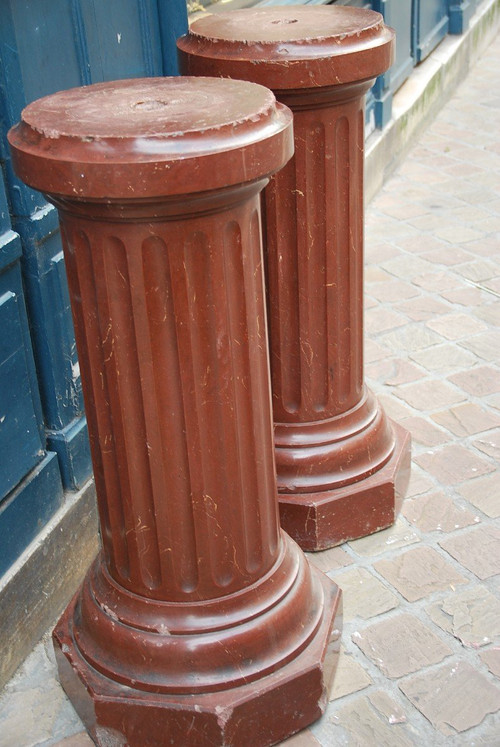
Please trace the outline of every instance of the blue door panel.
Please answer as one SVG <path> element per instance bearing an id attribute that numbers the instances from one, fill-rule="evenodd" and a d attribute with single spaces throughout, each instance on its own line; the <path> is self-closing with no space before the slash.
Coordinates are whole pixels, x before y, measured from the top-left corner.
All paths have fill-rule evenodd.
<path id="1" fill-rule="evenodd" d="M 396 35 L 396 45 L 395 60 L 389 71 L 378 78 L 374 87 L 375 105 L 375 118 L 377 127 L 384 128 L 392 116 L 392 97 L 410 75 L 415 63 L 412 50 L 413 42 L 413 36 L 412 32 L 414 17 L 414 8 L 412 0 L 373 0 L 373 9 L 381 12 L 387 25 L 395 29 Z"/>
<path id="2" fill-rule="evenodd" d="M 92 468 L 86 417 L 80 417 L 75 419 L 65 427 L 54 431 L 47 430 L 46 434 L 47 444 L 47 449 L 57 453 L 63 483 L 66 488 L 76 490 L 84 484 L 88 478 Z"/>
<path id="3" fill-rule="evenodd" d="M 11 227 L 2 174 L 0 169 L 0 328 L 2 332 L 0 338 L 0 575 L 11 565 L 61 504 L 63 493 L 56 453 L 46 452 L 42 412 L 24 298 L 24 288 L 21 277 L 20 259 L 22 254 L 20 237 Z"/>
<path id="4" fill-rule="evenodd" d="M 40 463 L 32 470 L 0 504 L 0 577 L 17 559 L 29 544 L 52 517 L 57 509 L 62 505 L 64 497 L 56 454 L 48 452 Z"/>
<path id="5" fill-rule="evenodd" d="M 396 30 L 396 49 L 395 60 L 393 65 L 387 74 L 390 84 L 390 88 L 394 93 L 401 86 L 410 75 L 415 63 L 412 53 L 412 40 L 413 8 L 412 0 L 400 0 L 397 2 L 386 0 L 382 3 L 378 0 L 378 3 L 383 11 L 384 17 L 387 24 Z"/>
<path id="6" fill-rule="evenodd" d="M 60 244 L 60 232 L 49 234 L 39 242 L 24 234 L 22 225 L 16 224 L 22 236 L 25 250 L 23 258 L 24 275 L 41 392 L 46 425 L 52 430 L 65 427 L 75 418 L 83 415 L 83 404 L 80 377 L 74 375 L 78 368 L 78 364 L 63 255 Z"/>
<path id="7" fill-rule="evenodd" d="M 125 78 L 154 76 L 162 74 L 162 60 L 156 3 L 146 0 L 108 0 L 104 3 L 94 0 L 82 0 L 80 4 L 83 23 L 86 31 L 86 42 L 88 61 L 92 82 Z"/>
<path id="8" fill-rule="evenodd" d="M 4 163 L 14 227 L 21 237 L 23 248 L 22 270 L 43 410 L 46 438 L 50 449 L 57 450 L 65 487 L 77 490 L 90 475 L 91 467 L 78 367 L 56 211 L 49 205 L 41 194 L 26 187 L 13 174 L 6 139 L 6 131 L 19 120 L 21 109 L 30 101 L 58 90 L 105 80 L 132 77 L 146 77 L 176 73 L 175 39 L 188 28 L 185 0 L 70 0 L 5 0 L 0 5 L 0 112 L 2 136 L 0 150 Z"/>
<path id="9" fill-rule="evenodd" d="M 415 51 L 414 55 L 417 63 L 425 59 L 444 37 L 447 33 L 449 24 L 448 11 L 448 0 L 415 0 L 416 6 L 415 33 Z"/>
<path id="10" fill-rule="evenodd" d="M 11 0 L 0 5 L 0 53 L 3 71 L 5 121 L 4 126 L 6 130 L 19 120 L 21 111 L 27 103 L 54 91 L 79 85 L 85 82 L 81 74 L 75 39 L 73 3 L 62 0 L 38 0 L 34 2 Z M 6 157 L 9 182 L 12 186 L 11 197 L 14 216 L 30 216 L 36 209 L 45 205 L 46 201 L 41 194 L 28 188 L 14 176 L 9 164 L 10 156 L 7 148 Z"/>
<path id="11" fill-rule="evenodd" d="M 465 32 L 469 25 L 470 20 L 475 11 L 478 4 L 479 0 L 448 0 L 449 29 L 449 33 L 454 34 L 460 34 Z"/>
<path id="12" fill-rule="evenodd" d="M 3 273 L 0 278 L 0 328 L 4 331 L 0 338 L 0 449 L 2 466 L 1 471 L 0 500 L 44 457 L 44 445 L 41 440 L 33 400 L 28 364 L 22 331 L 22 321 L 19 306 L 22 301 L 14 290 L 19 290 L 20 278 L 14 269 L 10 272 Z M 2 292 L 8 285 L 13 289 Z"/>
<path id="13" fill-rule="evenodd" d="M 0 167 L 0 294 L 13 293 L 16 299 L 17 310 L 20 322 L 20 332 L 26 355 L 27 370 L 30 383 L 32 405 L 39 433 L 41 443 L 43 443 L 43 418 L 41 404 L 38 392 L 38 381 L 34 363 L 24 295 L 24 288 L 21 278 L 20 262 L 22 254 L 22 247 L 19 235 L 12 230 L 10 220 L 2 170 Z M 3 327 L 2 332 L 7 338 L 10 334 L 10 327 Z"/>
<path id="14" fill-rule="evenodd" d="M 73 9 L 74 3 L 63 0 L 36 0 L 36 2 L 13 0 L 9 2 L 12 18 L 10 42 L 17 51 L 18 64 L 23 85 L 19 96 L 27 103 L 51 92 L 83 83 L 78 57 L 77 34 Z"/>

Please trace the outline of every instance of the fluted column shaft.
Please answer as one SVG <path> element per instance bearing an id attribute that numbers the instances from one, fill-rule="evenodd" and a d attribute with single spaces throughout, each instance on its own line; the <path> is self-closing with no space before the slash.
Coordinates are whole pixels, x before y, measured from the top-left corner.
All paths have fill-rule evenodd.
<path id="1" fill-rule="evenodd" d="M 159 219 L 158 208 L 134 223 L 134 208 L 97 220 L 60 211 L 83 379 L 95 469 L 104 551 L 111 576 L 122 586 L 147 597 L 174 601 L 208 599 L 243 588 L 263 575 L 277 559 L 278 527 L 273 456 L 258 198 L 259 183 L 240 205 L 221 206 L 209 216 Z M 188 212 L 191 206 L 185 199 L 180 208 Z M 236 196 L 229 191 L 225 201 L 232 203 Z"/>
<path id="2" fill-rule="evenodd" d="M 333 89 L 323 106 L 319 106 L 309 91 L 304 96 L 281 93 L 294 112 L 295 141 L 301 144 L 294 157 L 275 177 L 265 192 L 267 278 L 269 297 L 273 405 L 275 422 L 309 422 L 333 417 L 355 406 L 363 394 L 363 217 L 362 206 L 363 184 L 364 118 L 363 87 Z"/>

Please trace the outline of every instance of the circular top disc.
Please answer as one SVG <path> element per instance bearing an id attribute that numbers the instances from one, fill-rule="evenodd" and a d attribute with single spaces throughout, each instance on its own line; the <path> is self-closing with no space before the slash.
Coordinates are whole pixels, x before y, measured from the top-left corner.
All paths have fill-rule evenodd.
<path id="1" fill-rule="evenodd" d="M 178 40 L 182 70 L 187 74 L 201 74 L 220 75 L 258 82 L 276 90 L 336 85 L 375 78 L 392 64 L 394 51 L 394 31 L 385 25 L 381 14 L 370 10 L 340 6 L 313 6 L 307 5 L 236 10 L 200 18 L 191 25 L 189 32 Z"/>
<path id="2" fill-rule="evenodd" d="M 92 85 L 60 92 L 35 101 L 23 110 L 20 123 L 9 132 L 15 171 L 28 185 L 45 192 L 80 198 L 139 198 L 204 191 L 255 180 L 275 172 L 292 156 L 291 113 L 277 102 L 272 93 L 261 86 L 248 82 L 200 77 L 192 78 L 175 77 L 126 80 Z"/>

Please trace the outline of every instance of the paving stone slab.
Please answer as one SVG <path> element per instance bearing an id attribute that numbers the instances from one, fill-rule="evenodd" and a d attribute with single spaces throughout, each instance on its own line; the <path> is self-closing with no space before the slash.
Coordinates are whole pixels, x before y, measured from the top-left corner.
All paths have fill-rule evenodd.
<path id="1" fill-rule="evenodd" d="M 365 367 L 365 372 L 368 379 L 376 379 L 389 386 L 397 386 L 415 381 L 427 375 L 422 369 L 414 365 L 405 359 L 399 358 L 392 358 L 373 362 Z"/>
<path id="2" fill-rule="evenodd" d="M 418 710 L 441 732 L 447 736 L 453 736 L 460 732 L 464 732 L 481 723 L 487 714 L 493 713 L 500 708 L 500 688 L 490 684 L 489 680 L 465 661 L 448 663 L 432 671 L 432 678 L 427 672 L 414 675 L 399 683 L 399 687 Z"/>
<path id="3" fill-rule="evenodd" d="M 353 560 L 341 547 L 334 547 L 327 550 L 313 553 L 307 553 L 307 557 L 310 563 L 325 573 L 331 571 L 335 571 L 348 565 L 352 564 Z"/>
<path id="4" fill-rule="evenodd" d="M 306 729 L 293 736 L 281 743 L 281 747 L 321 747 L 320 743 L 308 729 Z"/>
<path id="5" fill-rule="evenodd" d="M 491 518 L 496 518 L 500 517 L 500 472 L 496 471 L 484 476 L 479 477 L 461 484 L 457 491 L 474 506 L 487 516 Z"/>
<path id="6" fill-rule="evenodd" d="M 393 526 L 386 529 L 356 540 L 350 541 L 348 544 L 357 554 L 363 557 L 370 557 L 381 554 L 389 550 L 395 549 L 419 542 L 420 539 L 417 533 L 399 518 L 398 518 Z"/>
<path id="7" fill-rule="evenodd" d="M 373 335 L 403 326 L 408 323 L 408 319 L 404 316 L 389 309 L 380 308 L 378 309 L 372 309 L 370 314 L 366 316 L 365 329 L 365 334 L 369 335 Z"/>
<path id="8" fill-rule="evenodd" d="M 486 260 L 477 260 L 460 265 L 455 268 L 455 271 L 467 279 L 475 282 L 479 282 L 493 278 L 498 276 L 498 264 L 492 261 Z"/>
<path id="9" fill-rule="evenodd" d="M 491 673 L 500 679 L 500 647 L 496 647 L 480 653 L 480 658 L 486 665 Z"/>
<path id="10" fill-rule="evenodd" d="M 496 393 L 500 391 L 500 377 L 498 369 L 491 366 L 480 365 L 470 370 L 460 372 L 450 376 L 449 380 L 470 394 L 479 397 L 490 394 Z"/>
<path id="11" fill-rule="evenodd" d="M 490 362 L 493 361 L 500 362 L 500 330 L 491 330 L 475 336 L 467 340 L 460 342 L 460 345 L 466 348 L 482 359 Z"/>
<path id="12" fill-rule="evenodd" d="M 470 449 L 458 444 L 454 444 L 416 456 L 414 461 L 445 485 L 455 485 L 475 477 L 491 472 L 495 469 L 491 463 L 479 457 Z"/>
<path id="13" fill-rule="evenodd" d="M 487 525 L 483 525 L 471 530 L 459 536 L 444 539 L 439 542 L 440 546 L 445 550 L 462 565 L 482 580 L 500 574 L 500 529 Z"/>
<path id="14" fill-rule="evenodd" d="M 387 349 L 373 341 L 368 338 L 365 338 L 364 347 L 364 358 L 366 363 L 367 363 L 384 359 L 388 357 L 389 353 Z"/>
<path id="15" fill-rule="evenodd" d="M 412 465 L 412 467 L 409 484 L 407 491 L 407 499 L 424 493 L 434 488 L 434 484 L 427 473 L 419 468 L 415 461 Z"/>
<path id="16" fill-rule="evenodd" d="M 366 266 L 375 265 L 379 265 L 383 262 L 395 256 L 399 255 L 399 251 L 393 244 L 386 241 L 380 241 L 378 242 L 366 242 L 365 251 L 365 260 Z"/>
<path id="17" fill-rule="evenodd" d="M 399 603 L 396 595 L 392 592 L 378 579 L 364 568 L 354 568 L 339 574 L 328 573 L 343 591 L 343 609 L 344 621 L 348 622 L 355 618 L 369 619 L 397 607 Z"/>
<path id="18" fill-rule="evenodd" d="M 377 397 L 384 410 L 388 416 L 397 422 L 399 422 L 412 414 L 410 407 L 395 396 L 381 392 L 377 392 Z"/>
<path id="19" fill-rule="evenodd" d="M 472 309 L 472 313 L 494 327 L 500 326 L 500 303 L 497 299 L 499 294 L 498 291 L 494 294 L 487 293 L 489 303 L 484 303 L 476 308 Z M 494 299 L 494 302 L 490 302 Z"/>
<path id="20" fill-rule="evenodd" d="M 443 430 L 425 418 L 418 416 L 406 418 L 400 423 L 410 432 L 413 440 L 419 444 L 429 447 L 443 445 L 449 441 L 449 435 Z"/>
<path id="21" fill-rule="evenodd" d="M 437 380 L 427 380 L 413 383 L 400 388 L 396 391 L 396 395 L 413 407 L 421 411 L 430 411 L 445 407 L 448 408 L 465 400 L 465 396 L 463 392 L 457 388 L 444 382 Z"/>
<path id="22" fill-rule="evenodd" d="M 342 645 L 337 669 L 330 693 L 330 700 L 337 700 L 345 696 L 364 689 L 372 683 L 372 679 L 360 663 L 356 660 L 352 654 L 348 654 Z"/>
<path id="23" fill-rule="evenodd" d="M 429 547 L 419 547 L 404 552 L 392 559 L 384 559 L 374 563 L 373 567 L 409 601 L 413 602 L 426 597 L 438 591 L 453 590 L 457 585 L 469 583 L 467 579 L 458 573 L 452 565 L 448 562 L 435 550 Z"/>
<path id="24" fill-rule="evenodd" d="M 367 286 L 373 284 L 389 282 L 393 280 L 392 276 L 382 268 L 376 265 L 370 265 L 365 268 L 364 275 L 364 280 Z"/>
<path id="25" fill-rule="evenodd" d="M 420 256 L 416 256 L 409 253 L 401 253 L 400 255 L 389 260 L 383 263 L 383 269 L 399 278 L 403 280 L 411 280 L 413 277 L 418 276 L 430 271 L 432 268 L 432 264 Z M 421 220 L 426 220 L 425 214 Z"/>
<path id="26" fill-rule="evenodd" d="M 401 705 L 395 701 L 385 692 L 380 690 L 376 690 L 368 695 L 370 702 L 382 716 L 386 718 L 389 724 L 405 723 L 407 719 L 405 711 Z"/>
<path id="27" fill-rule="evenodd" d="M 413 323 L 413 322 L 390 332 L 379 335 L 379 341 L 386 347 L 396 352 L 415 352 L 443 342 L 443 337 L 437 333 L 425 327 L 423 323 Z"/>
<path id="28" fill-rule="evenodd" d="M 484 587 L 478 586 L 473 588 L 457 591 L 438 602 L 426 608 L 426 612 L 435 624 L 458 639 L 466 647 L 477 648 L 490 644 L 496 640 L 500 640 L 500 601 Z"/>
<path id="29" fill-rule="evenodd" d="M 426 321 L 433 318 L 437 315 L 444 314 L 449 312 L 450 306 L 438 300 L 422 295 L 399 304 L 394 308 L 403 313 L 414 322 Z"/>
<path id="30" fill-rule="evenodd" d="M 374 285 L 368 283 L 369 294 L 381 302 L 389 302 L 394 303 L 395 301 L 412 298 L 420 295 L 419 289 L 406 282 L 394 280 Z"/>
<path id="31" fill-rule="evenodd" d="M 500 429 L 495 431 L 491 431 L 473 442 L 473 446 L 494 459 L 500 464 Z"/>
<path id="32" fill-rule="evenodd" d="M 398 239 L 397 245 L 402 249 L 411 253 L 424 256 L 428 252 L 432 250 L 438 252 L 448 247 L 447 243 L 428 233 L 414 237 L 406 237 L 403 239 Z M 427 190 L 420 191 L 420 200 L 422 205 L 427 206 L 431 209 L 435 199 L 435 192 L 433 191 L 430 196 Z M 457 203 L 457 199 L 448 196 L 440 198 L 444 201 L 451 202 L 452 205 Z M 396 195 L 394 199 L 402 199 L 402 196 Z"/>
<path id="33" fill-rule="evenodd" d="M 474 435 L 488 431 L 500 426 L 500 416 L 485 409 L 474 403 L 465 403 L 435 414 L 431 416 L 436 423 L 446 428 L 458 437 L 464 437 L 470 435 Z"/>
<path id="34" fill-rule="evenodd" d="M 70 704 L 56 679 L 52 676 L 46 679 L 43 685 L 12 692 L 5 694 L 0 701 L 1 724 L 0 739 L 0 747 L 34 747 L 52 738 L 63 737 L 67 729 L 74 725 L 75 732 L 81 730 L 82 726 L 80 721 Z"/>
<path id="35" fill-rule="evenodd" d="M 413 278 L 413 283 L 418 286 L 430 292 L 439 293 L 454 290 L 461 284 L 460 278 L 455 277 L 448 272 L 434 272 L 426 273 L 416 278 Z"/>
<path id="36" fill-rule="evenodd" d="M 439 491 L 426 494 L 405 500 L 402 507 L 402 513 L 405 518 L 422 532 L 431 532 L 435 531 L 450 532 L 480 522 L 479 518 L 466 509 L 458 505 L 443 492 Z"/>
<path id="37" fill-rule="evenodd" d="M 453 304 L 461 305 L 470 309 L 473 306 L 483 302 L 488 298 L 488 294 L 479 288 L 475 287 L 459 287 L 451 290 L 442 292 L 441 297 Z M 468 245 L 468 250 L 471 251 L 471 245 Z"/>
<path id="38" fill-rule="evenodd" d="M 427 326 L 431 329 L 449 340 L 460 340 L 483 331 L 487 328 L 487 325 L 468 315 L 459 313 L 455 313 L 438 317 L 427 321 Z"/>
<path id="39" fill-rule="evenodd" d="M 388 619 L 382 620 L 352 634 L 352 639 L 368 658 L 389 678 L 395 679 L 420 670 L 430 665 L 440 662 L 452 653 L 451 649 L 441 641 L 435 633 L 418 619 L 408 614 L 399 614 Z"/>
<path id="40" fill-rule="evenodd" d="M 473 353 L 460 347 L 455 344 L 443 344 L 434 346 L 414 352 L 409 351 L 409 357 L 420 365 L 427 369 L 430 373 L 437 374 L 447 374 L 459 369 L 467 368 L 471 367 L 477 363 L 478 359 Z"/>
<path id="41" fill-rule="evenodd" d="M 450 247 L 443 243 L 440 247 L 431 251 L 425 253 L 421 256 L 426 260 L 437 264 L 441 264 L 447 266 L 453 266 L 470 260 L 472 257 L 471 253 L 462 249 L 464 248 Z M 463 210 L 462 205 L 458 210 Z"/>
<path id="42" fill-rule="evenodd" d="M 52 747 L 93 747 L 94 743 L 85 731 L 80 733 L 67 737 L 53 744 Z"/>
<path id="43" fill-rule="evenodd" d="M 343 706 L 331 717 L 331 723 L 338 727 L 340 733 L 345 733 L 348 737 L 347 741 L 338 741 L 336 737 L 336 731 L 329 730 L 329 740 L 322 743 L 330 745 L 345 744 L 361 747 L 375 746 L 394 747 L 410 747 L 417 744 L 421 744 L 417 737 L 412 735 L 409 725 L 405 723 L 390 724 L 387 718 L 379 713 L 366 696 L 361 696 Z"/>

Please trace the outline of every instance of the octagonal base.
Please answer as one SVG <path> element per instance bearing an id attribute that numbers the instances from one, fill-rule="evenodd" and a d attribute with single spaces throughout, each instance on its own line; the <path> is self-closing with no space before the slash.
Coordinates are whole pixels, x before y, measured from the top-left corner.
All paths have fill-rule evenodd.
<path id="1" fill-rule="evenodd" d="M 395 445 L 391 458 L 383 467 L 368 477 L 340 488 L 321 492 L 295 494 L 291 495 L 279 494 L 280 519 L 282 528 L 306 551 L 320 551 L 339 544 L 345 541 L 362 537 L 391 526 L 397 517 L 409 482 L 411 454 L 411 437 L 407 431 L 395 422 L 391 421 L 395 437 Z"/>
<path id="2" fill-rule="evenodd" d="M 107 747 L 154 747 L 169 744 L 203 747 L 251 745 L 257 747 L 275 744 L 307 726 L 321 716 L 327 703 L 329 685 L 337 665 L 341 624 L 341 591 L 324 574 L 311 567 L 324 591 L 324 614 L 313 640 L 295 659 L 271 674 L 249 684 L 217 692 L 191 695 L 155 694 L 124 686 L 100 674 L 83 659 L 74 643 L 73 619 L 76 596 L 57 624 L 53 636 L 60 681 L 95 743 Z"/>

